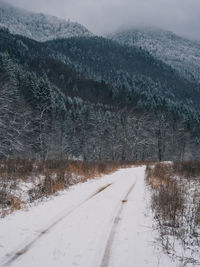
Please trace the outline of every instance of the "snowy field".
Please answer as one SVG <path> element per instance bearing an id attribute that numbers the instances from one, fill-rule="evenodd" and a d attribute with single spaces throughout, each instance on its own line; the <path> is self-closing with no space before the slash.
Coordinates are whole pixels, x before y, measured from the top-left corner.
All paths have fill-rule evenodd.
<path id="1" fill-rule="evenodd" d="M 123 267 L 157 267 L 155 266 L 169 267 L 180 266 L 177 262 L 173 262 L 162 252 L 162 248 L 157 244 L 156 239 L 158 233 L 153 230 L 153 222 L 151 210 L 146 208 L 150 198 L 148 192 L 145 188 L 144 178 L 145 174 L 145 167 L 135 167 L 127 169 L 122 169 L 111 175 L 106 175 L 101 178 L 89 181 L 85 183 L 76 185 L 54 197 L 49 200 L 33 206 L 27 211 L 18 211 L 0 220 L 0 266 L 31 267 L 42 267 L 46 266 L 51 267 L 71 266 L 92 267 L 104 266 Z"/>

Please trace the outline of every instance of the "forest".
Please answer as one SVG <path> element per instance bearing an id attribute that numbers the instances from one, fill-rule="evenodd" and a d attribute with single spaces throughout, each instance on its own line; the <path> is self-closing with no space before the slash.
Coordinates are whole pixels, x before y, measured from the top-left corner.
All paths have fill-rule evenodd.
<path id="1" fill-rule="evenodd" d="M 0 132 L 1 136 L 0 153 L 0 158 L 13 158 L 18 157 L 42 160 L 55 158 L 62 159 L 107 160 L 136 161 L 195 160 L 200 159 L 199 147 L 200 141 L 199 120 L 200 86 L 183 78 L 171 67 L 158 60 L 142 49 L 127 47 L 101 37 L 77 37 L 65 39 L 58 39 L 42 43 L 17 35 L 13 35 L 6 29 L 1 29 L 0 34 L 0 86 L 1 90 L 0 105 Z"/>

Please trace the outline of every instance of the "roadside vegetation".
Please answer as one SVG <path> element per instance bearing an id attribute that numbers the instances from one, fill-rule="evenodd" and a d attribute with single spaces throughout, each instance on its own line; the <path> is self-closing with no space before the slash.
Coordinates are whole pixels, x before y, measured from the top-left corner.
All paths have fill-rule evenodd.
<path id="1" fill-rule="evenodd" d="M 200 247 L 200 162 L 175 162 L 173 163 L 157 163 L 154 165 L 147 166 L 146 171 L 146 181 L 151 193 L 151 205 L 156 223 L 155 228 L 159 230 L 159 239 L 165 252 L 173 258 L 175 257 L 179 259 L 181 264 L 180 266 L 189 266 L 186 264 L 194 264 L 190 266 L 200 266 L 200 253 L 199 255 Z"/>
<path id="2" fill-rule="evenodd" d="M 97 162 L 99 161 L 92 162 L 73 160 L 55 160 L 39 161 L 19 159 L 0 160 L 0 217 L 3 217 L 15 210 L 23 208 L 26 204 L 42 198 L 47 197 L 57 192 L 65 189 L 74 184 L 88 180 L 99 176 L 103 174 L 108 174 L 113 172 L 122 167 L 126 167 L 130 165 L 130 163 L 124 163 L 111 161 L 107 162 Z"/>

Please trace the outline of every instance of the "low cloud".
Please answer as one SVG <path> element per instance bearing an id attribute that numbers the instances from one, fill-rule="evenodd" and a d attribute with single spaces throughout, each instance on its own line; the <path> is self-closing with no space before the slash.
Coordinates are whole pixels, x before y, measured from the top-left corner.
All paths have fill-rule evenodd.
<path id="1" fill-rule="evenodd" d="M 8 2 L 17 6 L 36 12 L 41 12 L 76 21 L 84 25 L 93 32 L 99 34 L 111 32 L 116 30 L 121 27 L 127 27 L 144 26 L 149 25 L 167 29 L 181 35 L 196 39 L 200 39 L 200 17 L 199 13 L 200 9 L 200 0 L 75 0 L 26 0 L 5 0 Z"/>

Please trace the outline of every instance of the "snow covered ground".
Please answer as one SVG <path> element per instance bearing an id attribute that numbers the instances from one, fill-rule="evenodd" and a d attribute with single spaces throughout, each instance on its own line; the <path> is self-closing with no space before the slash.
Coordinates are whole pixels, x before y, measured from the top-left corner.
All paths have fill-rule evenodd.
<path id="1" fill-rule="evenodd" d="M 145 167 L 135 167 L 127 169 L 122 169 L 113 174 L 81 184 L 76 185 L 47 201 L 32 207 L 27 211 L 19 211 L 6 217 L 0 221 L 0 266 L 30 267 L 32 266 L 36 267 L 53 266 L 58 267 L 62 266 L 101 267 L 109 266 L 118 267 L 146 267 L 144 266 L 154 267 L 158 266 L 167 267 L 179 266 L 178 263 L 172 262 L 167 256 L 163 254 L 162 249 L 156 242 L 156 237 L 157 233 L 153 230 L 153 221 L 150 208 L 148 210 L 146 205 L 149 200 L 148 192 L 145 188 L 144 181 Z"/>

